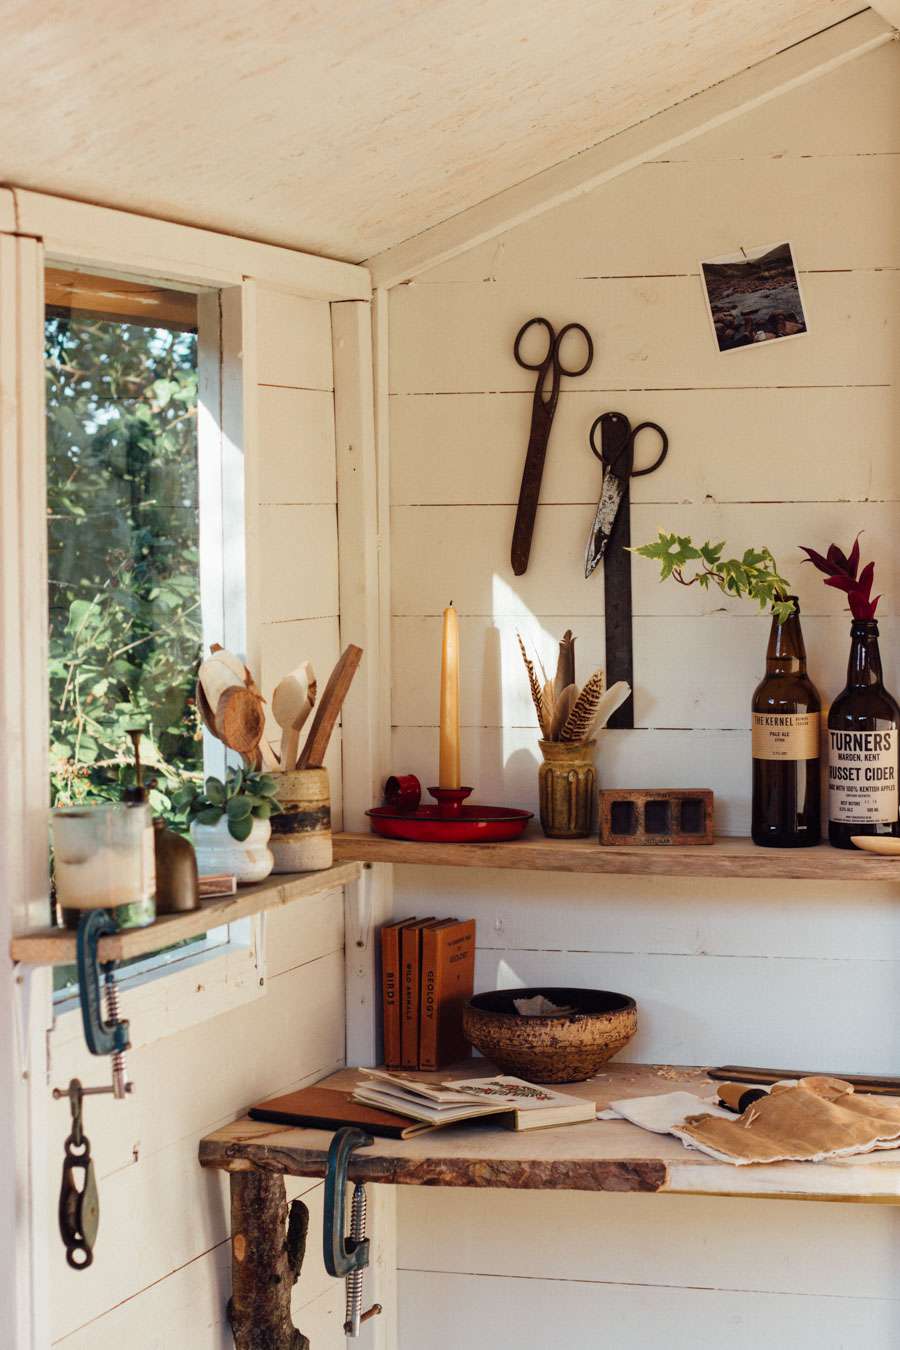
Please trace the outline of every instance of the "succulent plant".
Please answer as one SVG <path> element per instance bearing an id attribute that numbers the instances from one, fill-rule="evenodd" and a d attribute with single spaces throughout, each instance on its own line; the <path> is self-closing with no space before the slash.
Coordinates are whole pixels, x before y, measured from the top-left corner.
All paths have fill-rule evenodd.
<path id="1" fill-rule="evenodd" d="M 208 777 L 202 787 L 194 783 L 186 784 L 177 795 L 177 803 L 182 809 L 187 808 L 189 821 L 213 827 L 225 816 L 228 822 L 228 831 L 235 840 L 242 842 L 249 837 L 255 819 L 266 819 L 282 810 L 276 798 L 277 780 L 274 775 L 229 768 L 224 783 L 216 777 Z"/>

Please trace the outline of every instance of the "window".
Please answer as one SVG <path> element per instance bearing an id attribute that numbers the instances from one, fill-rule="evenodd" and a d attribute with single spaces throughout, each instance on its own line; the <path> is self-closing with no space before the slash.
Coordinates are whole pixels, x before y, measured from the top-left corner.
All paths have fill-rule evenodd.
<path id="1" fill-rule="evenodd" d="M 155 811 L 168 811 L 176 769 L 202 771 L 202 734 L 192 696 L 201 640 L 197 447 L 197 338 L 195 297 L 51 270 L 47 277 L 46 353 L 50 640 L 51 778 L 53 803 L 120 796 L 122 787 L 134 780 L 129 729 L 143 730 L 142 756 L 157 781 L 150 801 Z"/>
<path id="2" fill-rule="evenodd" d="M 135 775 L 130 731 L 142 731 L 141 753 L 154 814 L 172 817 L 172 794 L 186 774 L 203 775 L 203 734 L 193 694 L 204 629 L 201 603 L 198 444 L 198 297 L 153 285 L 48 268 L 46 275 L 45 362 L 46 367 L 51 801 L 56 804 L 119 798 Z M 229 940 L 227 928 L 180 949 L 159 954 L 151 963 L 167 967 Z M 65 998 L 76 984 L 74 967 L 56 970 L 56 990 Z M 242 925 L 242 946 L 248 943 L 247 925 Z"/>

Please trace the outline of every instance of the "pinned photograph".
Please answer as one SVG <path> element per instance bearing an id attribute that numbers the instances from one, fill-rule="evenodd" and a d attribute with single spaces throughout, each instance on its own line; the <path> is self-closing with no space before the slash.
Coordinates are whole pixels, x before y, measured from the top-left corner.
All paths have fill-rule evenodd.
<path id="1" fill-rule="evenodd" d="M 701 276 L 710 316 L 719 351 L 724 352 L 755 344 L 805 335 L 808 329 L 797 273 L 790 243 L 782 243 L 746 250 L 701 263 Z"/>

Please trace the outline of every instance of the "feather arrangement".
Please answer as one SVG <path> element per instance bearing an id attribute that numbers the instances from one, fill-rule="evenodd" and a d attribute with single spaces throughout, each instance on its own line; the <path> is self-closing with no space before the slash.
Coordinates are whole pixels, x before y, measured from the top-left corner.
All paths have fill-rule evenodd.
<path id="1" fill-rule="evenodd" d="M 600 669 L 595 670 L 583 688 L 579 689 L 575 679 L 574 635 L 568 629 L 560 641 L 556 671 L 553 679 L 547 679 L 542 664 L 538 661 L 545 682 L 541 685 L 533 662 L 528 653 L 521 635 L 517 636 L 542 737 L 546 740 L 576 743 L 589 740 L 604 726 L 615 711 L 631 693 L 630 685 L 621 680 L 606 690 L 604 672 Z"/>

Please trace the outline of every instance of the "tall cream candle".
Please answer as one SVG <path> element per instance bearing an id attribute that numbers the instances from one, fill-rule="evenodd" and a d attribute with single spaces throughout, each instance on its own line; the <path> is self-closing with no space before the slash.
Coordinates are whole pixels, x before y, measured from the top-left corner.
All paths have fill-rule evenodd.
<path id="1" fill-rule="evenodd" d="M 439 784 L 440 788 L 457 788 L 461 786 L 459 731 L 459 636 L 458 615 L 452 604 L 443 613 L 442 665 L 441 670 Z"/>

